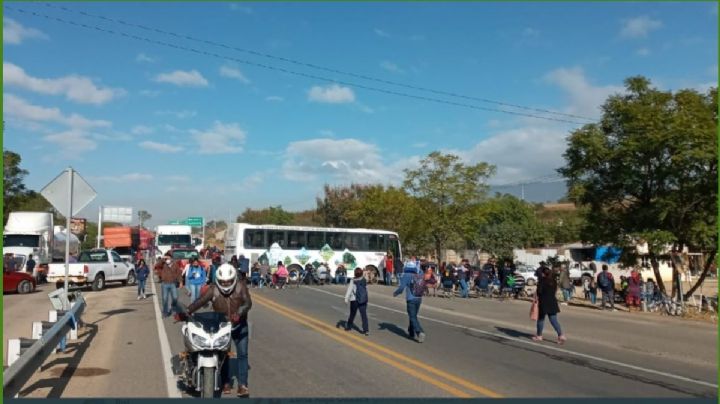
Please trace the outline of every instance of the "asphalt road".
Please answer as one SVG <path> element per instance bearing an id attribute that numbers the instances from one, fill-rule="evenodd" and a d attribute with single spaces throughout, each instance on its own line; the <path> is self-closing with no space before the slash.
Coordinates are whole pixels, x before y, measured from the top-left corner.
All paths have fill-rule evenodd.
<path id="1" fill-rule="evenodd" d="M 556 345 L 554 330 L 546 323 L 545 342 L 535 343 L 529 339 L 535 327 L 528 317 L 529 302 L 520 301 L 424 298 L 420 319 L 428 338 L 422 345 L 406 338 L 407 321 L 404 298 L 392 298 L 390 286 L 370 286 L 370 337 L 340 329 L 347 316 L 342 286 L 331 286 L 252 290 L 250 357 L 250 389 L 252 397 L 648 397 L 717 397 L 717 329 L 715 325 L 638 313 L 603 312 L 579 307 L 561 306 L 560 322 L 569 339 L 563 346 Z M 29 397 L 179 397 L 188 395 L 178 390 L 170 370 L 170 357 L 183 350 L 179 324 L 168 318 L 158 322 L 158 300 L 136 300 L 134 287 L 114 287 L 98 293 L 88 293 L 88 308 L 84 320 L 92 325 L 84 337 L 90 343 L 74 348 L 83 354 L 75 363 L 56 360 L 36 376 L 33 386 L 46 386 L 48 377 L 65 384 L 60 389 L 25 389 Z"/>

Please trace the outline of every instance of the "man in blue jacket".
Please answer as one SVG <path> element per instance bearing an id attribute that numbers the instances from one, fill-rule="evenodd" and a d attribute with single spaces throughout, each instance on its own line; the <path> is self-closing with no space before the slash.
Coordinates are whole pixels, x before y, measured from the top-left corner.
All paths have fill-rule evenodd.
<path id="1" fill-rule="evenodd" d="M 405 264 L 402 277 L 401 276 L 399 287 L 394 291 L 393 296 L 396 297 L 405 290 L 406 296 L 406 304 L 409 321 L 408 334 L 411 339 L 415 339 L 418 343 L 422 343 L 425 339 L 425 334 L 418 320 L 418 314 L 422 302 L 422 298 L 414 295 L 412 288 L 414 280 L 422 281 L 422 276 L 419 271 L 417 265 L 413 260 Z"/>

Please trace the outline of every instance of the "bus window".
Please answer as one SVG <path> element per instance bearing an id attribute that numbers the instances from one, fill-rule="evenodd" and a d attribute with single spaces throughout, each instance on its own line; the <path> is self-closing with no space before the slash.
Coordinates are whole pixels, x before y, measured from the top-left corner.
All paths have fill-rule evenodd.
<path id="1" fill-rule="evenodd" d="M 396 236 L 392 235 L 389 236 L 388 245 L 388 249 L 392 252 L 394 257 L 401 257 L 400 252 L 399 242 Z"/>
<path id="2" fill-rule="evenodd" d="M 306 249 L 320 249 L 324 246 L 325 242 L 324 237 L 324 232 L 314 232 L 310 231 L 312 232 L 307 232 L 307 244 Z"/>
<path id="3" fill-rule="evenodd" d="M 345 248 L 344 237 L 345 233 L 335 232 L 326 232 L 326 242 L 332 249 L 337 250 L 342 250 Z"/>
<path id="4" fill-rule="evenodd" d="M 382 234 L 378 234 L 378 243 L 377 247 L 378 249 L 377 251 L 385 252 L 386 253 L 387 252 L 389 248 L 387 244 L 387 235 Z"/>
<path id="5" fill-rule="evenodd" d="M 288 249 L 299 249 L 306 246 L 306 232 L 302 231 L 287 231 L 288 243 Z"/>
<path id="6" fill-rule="evenodd" d="M 345 247 L 351 251 L 370 251 L 369 246 L 369 234 L 346 233 L 345 238 Z"/>
<path id="7" fill-rule="evenodd" d="M 380 248 L 379 244 L 378 235 L 376 234 L 370 234 L 369 236 L 368 234 L 369 240 L 369 246 L 368 251 L 384 251 L 384 249 Z"/>
<path id="8" fill-rule="evenodd" d="M 284 231 L 269 230 L 268 233 L 268 244 L 270 247 L 274 243 L 278 243 L 280 247 L 285 248 L 287 244 L 286 243 L 286 232 Z"/>
<path id="9" fill-rule="evenodd" d="M 266 248 L 265 237 L 265 230 L 259 229 L 247 229 L 244 233 L 244 244 L 245 248 L 249 248 L 262 249 Z"/>

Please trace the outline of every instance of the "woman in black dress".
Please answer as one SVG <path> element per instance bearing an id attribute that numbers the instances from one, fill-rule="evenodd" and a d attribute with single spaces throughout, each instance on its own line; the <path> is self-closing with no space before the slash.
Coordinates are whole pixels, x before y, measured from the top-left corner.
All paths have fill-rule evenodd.
<path id="1" fill-rule="evenodd" d="M 558 335 L 558 344 L 562 344 L 566 341 L 566 337 L 562 332 L 560 325 L 557 319 L 557 315 L 560 311 L 556 296 L 557 288 L 557 282 L 550 269 L 545 266 L 542 271 L 542 275 L 538 282 L 537 290 L 539 314 L 537 322 L 537 334 L 531 338 L 535 341 L 543 341 L 542 335 L 543 331 L 545 317 L 548 316 L 553 327 Z"/>

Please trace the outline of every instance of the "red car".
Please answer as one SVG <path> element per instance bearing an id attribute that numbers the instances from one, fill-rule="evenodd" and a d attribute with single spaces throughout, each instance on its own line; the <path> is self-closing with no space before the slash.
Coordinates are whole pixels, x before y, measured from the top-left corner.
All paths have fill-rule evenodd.
<path id="1" fill-rule="evenodd" d="M 3 292 L 11 292 L 15 291 L 21 294 L 29 293 L 35 290 L 36 286 L 36 281 L 31 275 L 25 272 L 15 271 L 3 271 Z"/>

